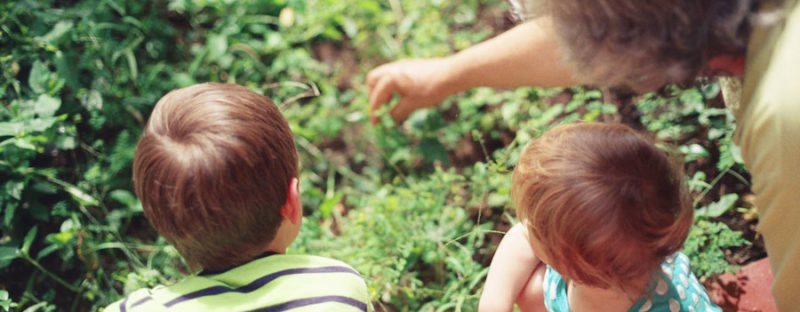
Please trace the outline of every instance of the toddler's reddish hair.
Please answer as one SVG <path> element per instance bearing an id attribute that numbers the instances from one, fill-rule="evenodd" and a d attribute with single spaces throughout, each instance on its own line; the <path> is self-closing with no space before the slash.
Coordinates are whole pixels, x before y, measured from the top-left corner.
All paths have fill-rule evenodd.
<path id="1" fill-rule="evenodd" d="M 556 127 L 530 143 L 523 151 L 512 177 L 512 196 L 520 220 L 526 223 L 530 233 L 540 242 L 552 266 L 564 277 L 589 286 L 605 288 L 615 286 L 626 288 L 631 281 L 657 269 L 666 257 L 680 250 L 688 234 L 694 216 L 687 192 L 681 181 L 682 173 L 654 143 L 626 126 L 606 123 L 580 123 Z"/>

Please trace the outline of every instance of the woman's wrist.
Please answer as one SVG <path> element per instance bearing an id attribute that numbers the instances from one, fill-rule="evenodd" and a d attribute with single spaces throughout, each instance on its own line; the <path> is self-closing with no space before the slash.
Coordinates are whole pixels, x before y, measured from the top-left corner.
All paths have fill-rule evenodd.
<path id="1" fill-rule="evenodd" d="M 462 64 L 459 59 L 459 54 L 456 54 L 440 58 L 439 61 L 441 65 L 440 75 L 434 80 L 435 89 L 439 95 L 443 95 L 444 98 L 451 95 L 470 89 L 472 87 L 466 84 L 465 73 L 468 68 L 468 64 Z"/>

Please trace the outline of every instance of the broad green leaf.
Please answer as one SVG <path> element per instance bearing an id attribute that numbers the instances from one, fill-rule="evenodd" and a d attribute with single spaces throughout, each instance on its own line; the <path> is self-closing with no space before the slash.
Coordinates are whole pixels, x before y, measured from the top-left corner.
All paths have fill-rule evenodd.
<path id="1" fill-rule="evenodd" d="M 23 130 L 27 132 L 41 132 L 46 130 L 52 126 L 60 118 L 56 117 L 46 117 L 44 118 L 38 118 L 28 121 L 24 123 Z"/>
<path id="2" fill-rule="evenodd" d="M 728 211 L 733 208 L 735 204 L 739 198 L 738 194 L 733 193 L 722 196 L 719 201 L 712 203 L 707 206 L 696 211 L 695 216 L 697 218 L 715 218 L 720 216 Z"/>
<path id="3" fill-rule="evenodd" d="M 23 128 L 23 122 L 0 122 L 0 137 L 5 136 L 14 136 L 21 132 Z"/>
<path id="4" fill-rule="evenodd" d="M 61 104 L 61 99 L 52 97 L 46 94 L 41 94 L 38 98 L 35 105 L 34 109 L 35 113 L 42 117 L 52 117 L 59 108 Z"/>
<path id="5" fill-rule="evenodd" d="M 38 60 L 33 63 L 29 76 L 28 82 L 31 89 L 36 93 L 46 93 L 46 86 L 48 78 L 47 76 L 49 73 L 45 64 Z"/>

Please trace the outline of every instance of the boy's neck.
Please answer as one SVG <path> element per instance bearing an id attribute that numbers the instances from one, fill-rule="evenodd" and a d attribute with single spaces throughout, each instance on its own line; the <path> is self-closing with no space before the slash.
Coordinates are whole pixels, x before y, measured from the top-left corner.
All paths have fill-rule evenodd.
<path id="1" fill-rule="evenodd" d="M 636 279 L 631 284 L 631 290 L 627 291 L 621 289 L 617 287 L 613 287 L 605 289 L 597 287 L 593 287 L 580 284 L 569 281 L 567 285 L 567 297 L 570 311 L 581 312 L 591 312 L 600 311 L 604 312 L 613 311 L 628 311 L 644 292 L 651 278 L 650 274 Z"/>

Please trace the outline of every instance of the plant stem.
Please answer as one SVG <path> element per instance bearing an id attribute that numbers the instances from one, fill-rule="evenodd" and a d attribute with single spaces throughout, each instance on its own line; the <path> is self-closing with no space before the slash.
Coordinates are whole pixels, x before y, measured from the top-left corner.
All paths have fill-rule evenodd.
<path id="1" fill-rule="evenodd" d="M 729 166 L 724 170 L 719 173 L 709 185 L 709 187 L 704 190 L 693 202 L 693 206 L 695 206 L 703 199 L 720 180 L 724 175 L 730 171 L 731 171 L 732 166 L 733 165 Z"/>
<path id="2" fill-rule="evenodd" d="M 75 293 L 79 293 L 80 289 L 68 283 L 42 266 L 39 262 L 32 258 L 26 253 L 21 253 L 22 258 L 29 262 L 31 264 L 45 274 L 69 290 Z"/>

